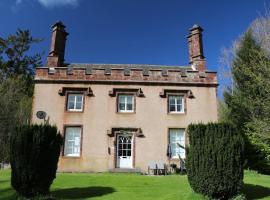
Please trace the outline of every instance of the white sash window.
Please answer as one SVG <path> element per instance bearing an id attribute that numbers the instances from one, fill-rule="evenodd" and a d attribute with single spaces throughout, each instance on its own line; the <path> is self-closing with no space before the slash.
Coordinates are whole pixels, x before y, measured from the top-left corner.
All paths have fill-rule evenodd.
<path id="1" fill-rule="evenodd" d="M 68 94 L 67 110 L 70 111 L 82 111 L 83 109 L 83 94 Z"/>
<path id="2" fill-rule="evenodd" d="M 183 147 L 185 147 L 185 134 L 184 129 L 169 129 L 169 136 L 171 152 L 171 157 L 174 158 L 179 158 L 179 154 L 181 157 L 181 158 L 185 158 L 185 149 L 180 147 L 178 144 L 179 144 Z"/>
<path id="3" fill-rule="evenodd" d="M 169 96 L 169 113 L 184 113 L 184 100 L 183 96 Z"/>
<path id="4" fill-rule="evenodd" d="M 122 95 L 118 95 L 118 112 L 134 112 L 134 95 L 124 95 L 120 94 Z"/>
<path id="5" fill-rule="evenodd" d="M 78 157 L 80 156 L 81 142 L 81 128 L 79 127 L 67 127 L 65 130 L 65 135 L 64 152 L 64 156 Z"/>

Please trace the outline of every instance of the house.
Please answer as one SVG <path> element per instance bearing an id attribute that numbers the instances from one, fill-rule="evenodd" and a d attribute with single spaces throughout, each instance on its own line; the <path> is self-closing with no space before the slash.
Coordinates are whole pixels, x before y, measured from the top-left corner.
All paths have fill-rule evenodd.
<path id="1" fill-rule="evenodd" d="M 143 65 L 139 64 L 70 64 L 64 63 L 65 45 L 68 34 L 65 30 L 65 27 L 60 21 L 52 26 L 51 48 L 47 61 L 47 65 L 36 69 L 32 121 L 37 124 L 43 121 L 36 116 L 37 111 L 45 111 L 51 124 L 56 124 L 58 128 L 64 137 L 64 144 L 60 158 L 58 171 L 89 171 L 98 172 L 121 169 L 127 169 L 145 172 L 150 162 L 157 161 L 168 163 L 179 163 L 179 155 L 185 159 L 185 150 L 179 147 L 177 143 L 185 147 L 188 143 L 186 128 L 190 123 L 201 122 L 217 121 L 217 72 L 207 71 L 202 42 L 202 27 L 195 25 L 190 29 L 188 39 L 190 65 L 186 66 Z M 167 150 L 169 145 L 171 152 L 168 158 Z"/>

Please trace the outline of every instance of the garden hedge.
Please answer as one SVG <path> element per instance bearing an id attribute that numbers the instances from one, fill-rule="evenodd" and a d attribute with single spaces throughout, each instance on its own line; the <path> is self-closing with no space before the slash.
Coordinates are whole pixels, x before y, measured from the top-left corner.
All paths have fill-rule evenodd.
<path id="1" fill-rule="evenodd" d="M 233 127 L 229 124 L 223 123 L 210 123 L 208 124 L 192 124 L 188 126 L 189 146 L 187 156 L 187 172 L 190 185 L 195 192 L 200 193 L 213 199 L 228 199 L 240 193 L 243 183 L 243 161 L 244 141 L 242 135 Z"/>
<path id="2" fill-rule="evenodd" d="M 10 159 L 12 172 L 11 177 L 11 184 L 14 189 L 21 195 L 25 197 L 31 197 L 41 195 L 47 195 L 49 192 L 49 188 L 56 176 L 57 165 L 59 157 L 61 147 L 62 143 L 62 137 L 55 126 L 51 126 L 46 124 L 44 125 L 27 125 L 17 128 L 15 133 L 11 137 L 11 144 Z"/>

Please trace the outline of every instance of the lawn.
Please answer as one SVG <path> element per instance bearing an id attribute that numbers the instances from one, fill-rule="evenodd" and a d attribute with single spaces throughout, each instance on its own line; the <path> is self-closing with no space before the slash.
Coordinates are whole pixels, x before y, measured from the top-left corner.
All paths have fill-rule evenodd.
<path id="1" fill-rule="evenodd" d="M 175 175 L 167 176 L 146 176 L 135 174 L 121 174 L 99 173 L 95 174 L 85 173 L 58 173 L 56 179 L 53 184 L 51 189 L 54 196 L 58 199 L 80 199 L 103 200 L 136 200 L 140 199 L 145 200 L 178 200 L 191 199 L 189 200 L 205 199 L 199 195 L 194 194 L 189 186 L 186 176 Z M 256 199 L 270 199 L 270 176 L 261 175 L 251 171 L 247 171 L 245 174 L 245 185 L 243 191 L 249 200 Z M 10 170 L 0 170 L 0 199 L 14 199 L 15 192 L 10 186 Z"/>

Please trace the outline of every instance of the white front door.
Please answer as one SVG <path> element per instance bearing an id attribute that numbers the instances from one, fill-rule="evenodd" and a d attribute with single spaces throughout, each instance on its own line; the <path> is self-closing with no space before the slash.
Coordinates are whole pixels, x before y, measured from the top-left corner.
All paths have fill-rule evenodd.
<path id="1" fill-rule="evenodd" d="M 131 134 L 118 134 L 117 137 L 117 167 L 122 168 L 133 168 L 133 135 Z"/>

